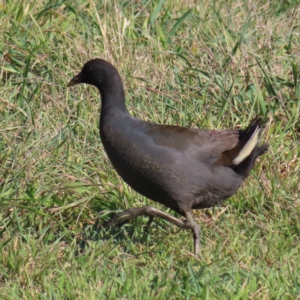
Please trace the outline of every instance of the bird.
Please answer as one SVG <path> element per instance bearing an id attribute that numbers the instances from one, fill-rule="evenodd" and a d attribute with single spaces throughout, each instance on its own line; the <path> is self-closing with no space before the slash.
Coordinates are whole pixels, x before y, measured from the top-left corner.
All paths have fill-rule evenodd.
<path id="1" fill-rule="evenodd" d="M 260 144 L 263 127 L 263 119 L 257 115 L 245 130 L 217 130 L 188 128 L 177 126 L 152 123 L 133 117 L 126 108 L 124 86 L 118 70 L 110 63 L 104 59 L 96 58 L 85 63 L 81 70 L 66 86 L 70 87 L 82 83 L 95 86 L 100 93 L 101 105 L 99 128 L 101 140 L 106 153 L 112 165 L 123 180 L 138 193 L 168 208 L 181 215 L 184 219 L 168 214 L 152 206 L 130 208 L 116 214 L 107 221 L 107 226 L 115 226 L 140 216 L 148 216 L 149 220 L 146 226 L 148 229 L 154 217 L 161 218 L 183 229 L 191 230 L 193 235 L 194 253 L 199 255 L 200 243 L 200 228 L 193 216 L 192 210 L 207 208 L 213 207 L 236 193 L 254 166 L 256 159 L 268 151 L 268 144 Z"/>

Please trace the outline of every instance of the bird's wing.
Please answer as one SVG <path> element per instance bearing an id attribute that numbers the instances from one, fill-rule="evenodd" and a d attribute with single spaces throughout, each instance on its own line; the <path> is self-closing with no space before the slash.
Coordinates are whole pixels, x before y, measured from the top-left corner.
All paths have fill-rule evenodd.
<path id="1" fill-rule="evenodd" d="M 208 165 L 214 164 L 231 166 L 236 155 L 238 155 L 238 148 L 235 152 L 234 148 L 238 145 L 240 133 L 238 130 L 203 130 L 191 129 L 175 126 L 158 125 L 156 126 L 152 126 L 150 130 L 145 133 L 152 138 L 153 142 L 157 145 L 169 147 L 181 152 L 183 154 L 195 158 Z"/>

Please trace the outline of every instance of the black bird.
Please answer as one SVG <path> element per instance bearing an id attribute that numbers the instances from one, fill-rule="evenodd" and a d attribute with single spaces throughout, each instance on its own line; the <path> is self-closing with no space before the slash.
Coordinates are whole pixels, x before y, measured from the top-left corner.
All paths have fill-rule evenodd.
<path id="1" fill-rule="evenodd" d="M 108 62 L 102 59 L 94 59 L 87 62 L 83 67 L 80 73 L 69 82 L 68 87 L 81 83 L 85 83 L 97 87 L 101 95 L 102 105 L 100 117 L 100 136 L 106 152 L 113 166 L 126 183 L 139 193 L 152 200 L 160 203 L 187 218 L 183 221 L 150 206 L 130 209 L 115 215 L 107 224 L 112 226 L 142 215 L 150 216 L 147 228 L 155 217 L 160 217 L 184 229 L 190 229 L 193 233 L 195 254 L 199 252 L 200 236 L 200 229 L 190 212 L 194 209 L 210 208 L 236 193 L 253 168 L 256 158 L 266 152 L 268 148 L 267 144 L 259 146 L 258 141 L 260 135 L 262 122 L 261 118 L 256 117 L 245 130 L 199 130 L 167 125 L 155 124 L 143 121 L 130 115 L 125 106 L 125 95 L 122 80 L 116 68 Z"/>

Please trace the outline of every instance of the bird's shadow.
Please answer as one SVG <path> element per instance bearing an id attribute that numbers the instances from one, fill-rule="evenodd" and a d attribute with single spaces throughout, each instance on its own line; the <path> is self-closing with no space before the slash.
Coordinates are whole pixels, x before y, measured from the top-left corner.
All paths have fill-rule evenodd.
<path id="1" fill-rule="evenodd" d="M 143 217 L 139 217 L 131 220 L 126 221 L 120 224 L 112 226 L 107 226 L 106 224 L 108 220 L 119 212 L 111 212 L 108 218 L 100 213 L 94 224 L 85 227 L 82 232 L 80 239 L 78 239 L 79 253 L 85 250 L 87 243 L 92 242 L 97 242 L 101 241 L 104 242 L 113 241 L 113 245 L 124 245 L 126 249 L 129 244 L 133 244 L 137 243 L 143 245 L 150 242 L 151 234 L 151 228 L 152 230 L 158 225 L 153 223 L 149 230 L 145 230 L 145 222 L 144 222 L 147 218 Z"/>

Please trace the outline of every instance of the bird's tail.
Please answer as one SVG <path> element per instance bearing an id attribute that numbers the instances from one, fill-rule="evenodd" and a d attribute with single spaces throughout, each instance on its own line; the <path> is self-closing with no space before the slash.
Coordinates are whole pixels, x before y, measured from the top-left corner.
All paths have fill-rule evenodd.
<path id="1" fill-rule="evenodd" d="M 264 144 L 258 147 L 258 143 L 262 128 L 262 119 L 259 117 L 254 118 L 248 127 L 248 128 L 240 132 L 240 136 L 238 146 L 239 150 L 238 155 L 234 158 L 233 163 L 233 170 L 240 175 L 246 178 L 249 174 L 257 157 L 265 153 L 268 149 L 268 144 Z"/>

